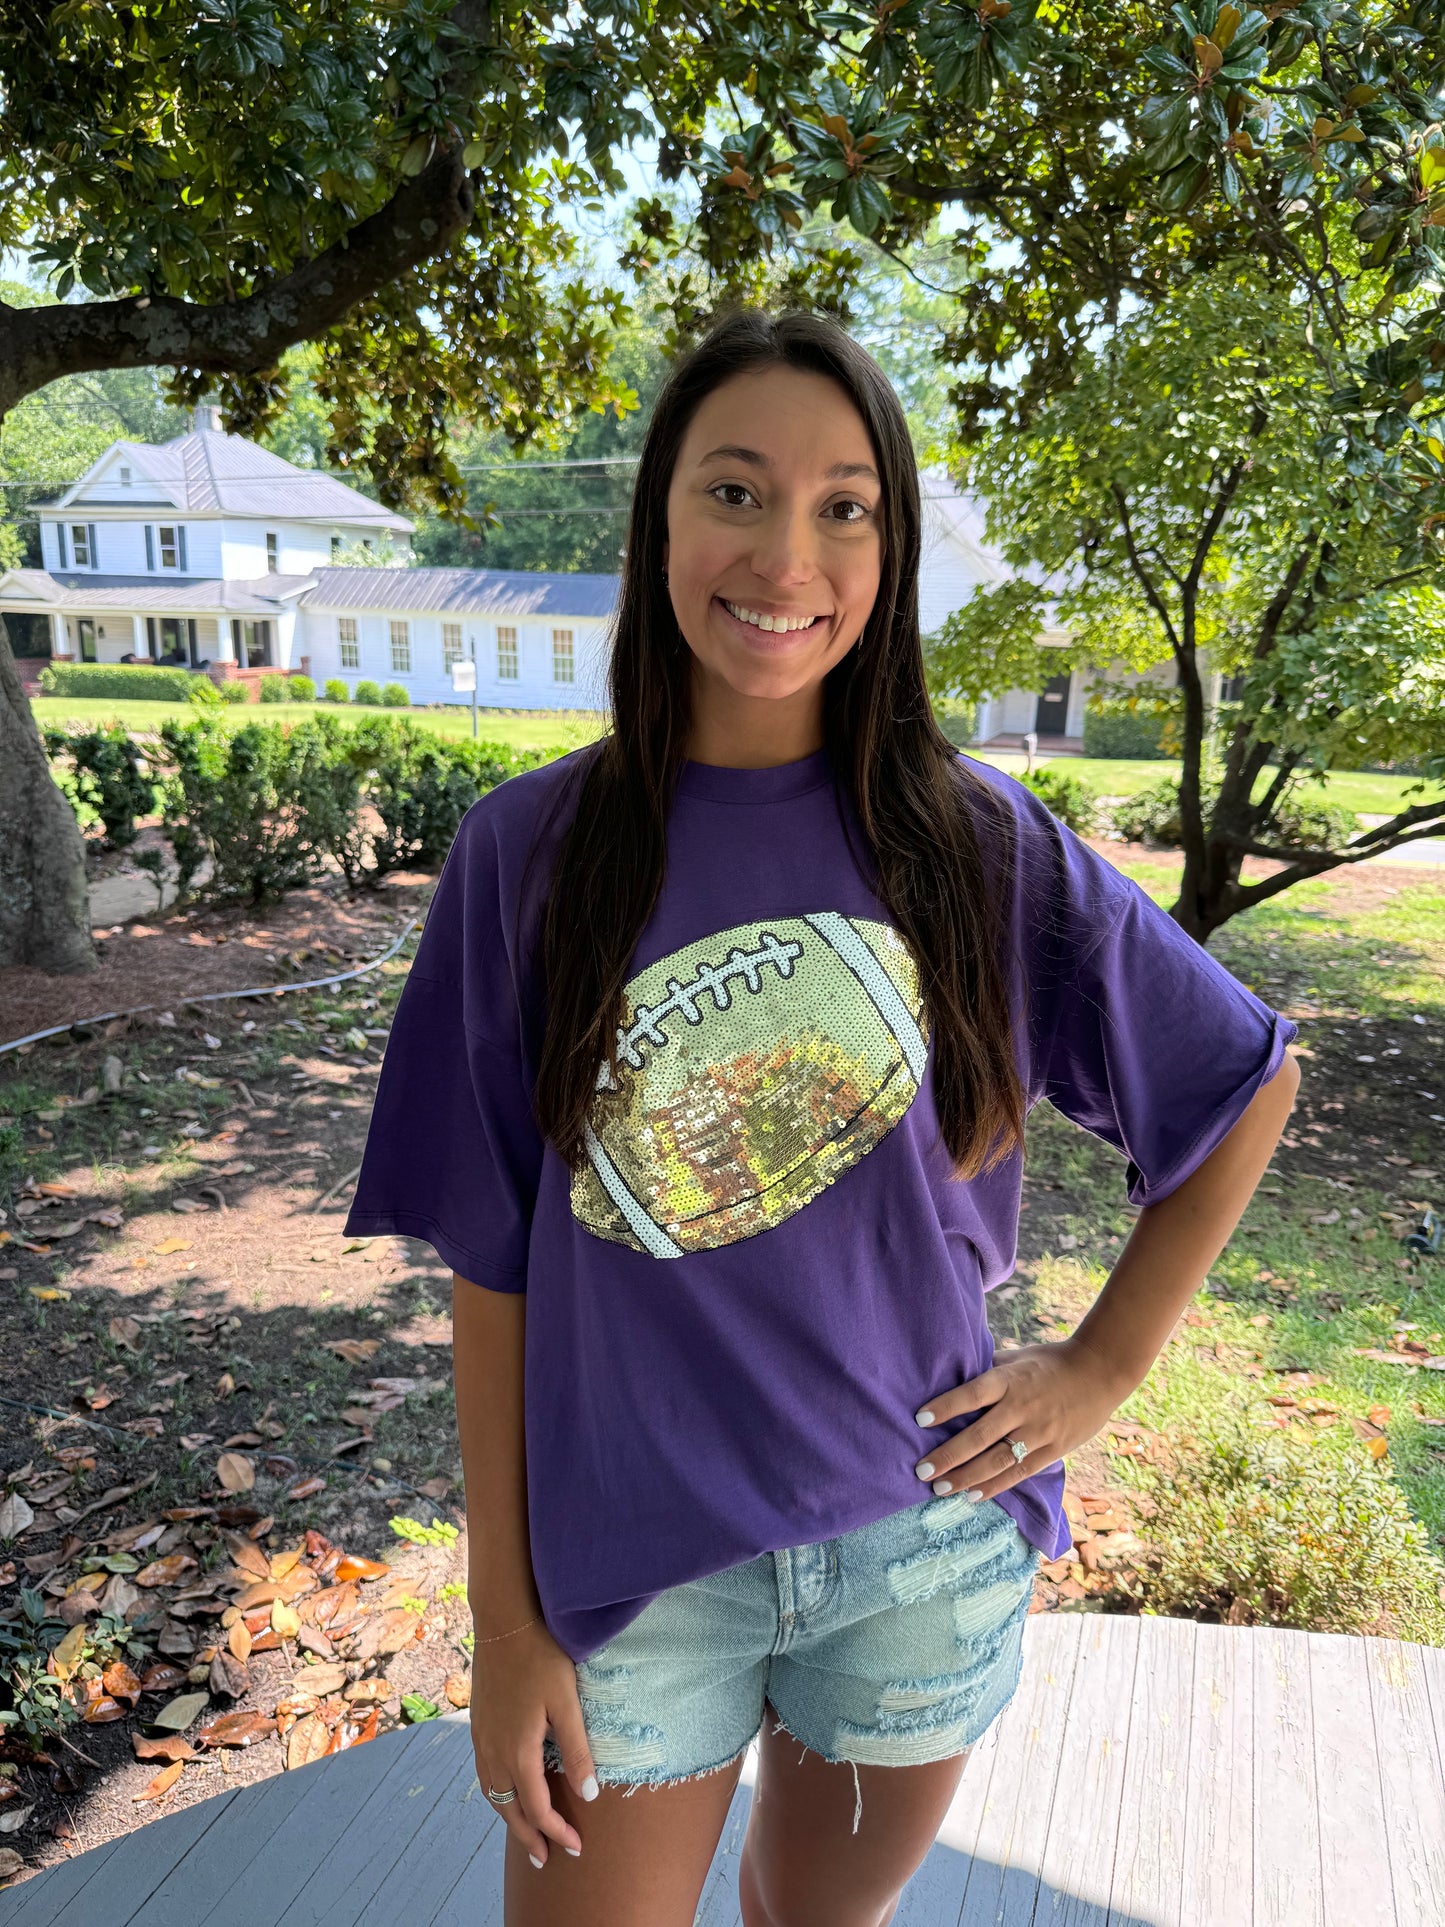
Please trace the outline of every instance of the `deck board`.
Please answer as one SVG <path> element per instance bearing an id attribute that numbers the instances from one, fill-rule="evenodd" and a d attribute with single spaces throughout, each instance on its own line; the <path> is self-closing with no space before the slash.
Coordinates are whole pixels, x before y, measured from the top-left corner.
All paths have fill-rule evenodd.
<path id="1" fill-rule="evenodd" d="M 1445 1884 L 1445 1652 L 1397 1641 L 1087 1613 L 1030 1615 L 1018 1694 L 973 1752 L 931 1852 L 904 1894 L 895 1927 L 1443 1927 Z M 502 1927 L 503 1826 L 476 1786 L 465 1715 L 436 1720 L 305 1768 L 201 1801 L 0 1893 L 0 1927 L 393 1927 Z M 749 1753 L 700 1902 L 696 1927 L 739 1927 L 738 1860 L 752 1803 L 755 1755 Z"/>

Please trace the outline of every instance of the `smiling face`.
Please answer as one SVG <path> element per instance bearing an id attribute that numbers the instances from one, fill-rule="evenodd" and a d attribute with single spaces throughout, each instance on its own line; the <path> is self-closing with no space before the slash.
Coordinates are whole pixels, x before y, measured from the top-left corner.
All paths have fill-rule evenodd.
<path id="1" fill-rule="evenodd" d="M 700 403 L 680 446 L 668 493 L 665 562 L 673 610 L 694 660 L 694 742 L 691 753 L 702 760 L 746 762 L 802 756 L 821 742 L 822 681 L 861 635 L 877 597 L 883 561 L 882 492 L 876 455 L 864 422 L 844 388 L 828 376 L 783 365 L 729 378 Z"/>

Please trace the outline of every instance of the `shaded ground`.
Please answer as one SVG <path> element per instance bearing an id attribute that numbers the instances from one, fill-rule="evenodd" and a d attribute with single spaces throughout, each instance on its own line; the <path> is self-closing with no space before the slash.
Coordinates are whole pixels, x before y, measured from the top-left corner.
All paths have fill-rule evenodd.
<path id="1" fill-rule="evenodd" d="M 135 1680 L 102 1665 L 119 1650 L 94 1644 L 101 1713 L 35 1754 L 13 1737 L 0 1755 L 0 1844 L 32 1870 L 216 1790 L 372 1734 L 446 1699 L 468 1671 L 462 1512 L 449 1375 L 448 1274 L 427 1247 L 403 1239 L 343 1240 L 341 1224 L 413 935 L 396 960 L 337 989 L 159 1012 L 0 1057 L 0 1337 L 8 1367 L 0 1405 L 0 1630 L 23 1638 L 22 1591 L 94 1635 L 107 1611 L 145 1643 L 127 1654 Z M 1412 935 L 1422 873 L 1372 868 L 1303 893 L 1276 923 L 1246 922 L 1215 941 L 1222 960 L 1301 1025 L 1305 1084 L 1259 1204 L 1280 1213 L 1296 1201 L 1299 1239 L 1345 1254 L 1355 1275 L 1385 1299 L 1411 1288 L 1397 1238 L 1439 1188 L 1445 1069 L 1440 954 Z M 22 971 L 0 975 L 5 1035 L 165 995 L 319 975 L 381 953 L 428 896 L 431 880 L 401 877 L 370 897 L 302 891 L 262 917 L 236 911 L 161 918 L 108 939 L 101 975 L 57 980 Z M 1117 1158 L 1074 1129 L 1044 1118 L 1031 1140 L 1018 1272 L 989 1307 L 1000 1344 L 1070 1330 L 1099 1277 L 1128 1234 Z M 1121 1461 L 1150 1457 L 1161 1435 L 1120 1416 L 1067 1464 L 1073 1554 L 1042 1569 L 1032 1609 L 1136 1609 L 1117 1582 L 1136 1572 L 1148 1548 L 1149 1505 L 1121 1472 Z M 166 1760 L 135 1757 L 162 1709 L 199 1692 L 179 1775 L 157 1798 L 137 1805 Z M 1175 858 L 1104 843 L 1098 846 L 1165 896 Z M 1259 1302 L 1284 1306 L 1295 1286 L 1266 1268 Z M 1261 1349 L 1235 1362 L 1246 1375 L 1285 1370 Z M 341 1556 L 387 1564 L 374 1578 L 345 1579 Z M 1191 1307 L 1175 1334 L 1187 1346 L 1211 1314 Z M 1288 941 L 1317 916 L 1328 923 L 1328 944 Z M 295 1678 L 318 1666 L 322 1692 L 298 1700 Z M 1382 1193 L 1363 1211 L 1345 1194 L 1361 1180 Z M 206 1727 L 236 1713 L 218 1737 L 248 1744 L 200 1745 Z M 1413 975 L 1434 981 L 1435 1003 L 1411 1000 Z M 1248 1221 L 1234 1240 L 1240 1264 L 1260 1226 Z M 1334 1211 L 1316 1209 L 1316 1187 L 1341 1188 Z"/>

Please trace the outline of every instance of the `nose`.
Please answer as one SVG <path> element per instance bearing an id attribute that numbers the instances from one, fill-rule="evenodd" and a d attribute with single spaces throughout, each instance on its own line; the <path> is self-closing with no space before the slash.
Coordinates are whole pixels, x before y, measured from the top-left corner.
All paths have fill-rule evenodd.
<path id="1" fill-rule="evenodd" d="M 802 586 L 812 581 L 817 571 L 816 536 L 810 507 L 805 504 L 778 503 L 757 525 L 750 563 L 753 574 L 779 587 Z"/>

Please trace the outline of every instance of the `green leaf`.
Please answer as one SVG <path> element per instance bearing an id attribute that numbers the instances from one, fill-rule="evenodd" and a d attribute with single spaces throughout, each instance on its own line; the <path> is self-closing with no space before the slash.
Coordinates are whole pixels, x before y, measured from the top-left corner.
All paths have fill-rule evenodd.
<path id="1" fill-rule="evenodd" d="M 402 1696 L 400 1703 L 401 1710 L 407 1723 L 420 1723 L 437 1718 L 440 1714 L 440 1708 L 438 1704 L 418 1694 L 412 1693 Z"/>

